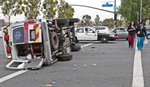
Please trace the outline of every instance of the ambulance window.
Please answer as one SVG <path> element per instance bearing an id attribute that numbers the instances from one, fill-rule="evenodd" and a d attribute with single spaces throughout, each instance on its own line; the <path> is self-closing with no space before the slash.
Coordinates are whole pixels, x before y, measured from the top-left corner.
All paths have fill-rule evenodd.
<path id="1" fill-rule="evenodd" d="M 23 27 L 18 27 L 18 28 L 13 29 L 13 43 L 23 43 L 24 42 L 24 40 L 28 40 L 28 37 L 27 36 L 28 36 L 28 34 L 27 31 L 24 31 L 24 28 Z M 25 32 L 25 33 L 24 33 Z"/>
<path id="2" fill-rule="evenodd" d="M 34 41 L 36 37 L 36 33 L 35 30 L 30 30 L 30 41 Z"/>

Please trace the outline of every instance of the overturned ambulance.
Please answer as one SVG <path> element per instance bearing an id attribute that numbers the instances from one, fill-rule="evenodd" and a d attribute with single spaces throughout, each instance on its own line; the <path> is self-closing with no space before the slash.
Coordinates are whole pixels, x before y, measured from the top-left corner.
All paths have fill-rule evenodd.
<path id="1" fill-rule="evenodd" d="M 37 69 L 41 68 L 42 65 L 51 65 L 57 61 L 57 60 L 62 61 L 68 61 L 72 59 L 72 56 L 71 51 L 77 51 L 81 49 L 80 45 L 76 43 L 75 42 L 75 36 L 74 27 L 74 23 L 79 21 L 79 19 L 75 18 L 61 18 L 59 19 L 54 19 L 50 21 L 51 20 L 43 19 L 36 19 L 28 20 L 20 22 L 16 22 L 16 23 L 10 25 L 3 28 L 3 41 L 6 57 L 10 59 L 11 60 L 6 66 L 6 68 L 13 69 Z"/>

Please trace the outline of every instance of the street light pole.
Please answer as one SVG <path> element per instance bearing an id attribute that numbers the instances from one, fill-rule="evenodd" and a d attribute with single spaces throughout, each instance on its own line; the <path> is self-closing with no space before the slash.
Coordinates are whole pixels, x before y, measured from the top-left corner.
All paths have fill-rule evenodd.
<path id="1" fill-rule="evenodd" d="M 140 0 L 140 22 L 142 22 L 142 0 Z"/>
<path id="2" fill-rule="evenodd" d="M 116 0 L 114 0 L 114 28 L 116 28 L 117 15 L 116 8 Z"/>

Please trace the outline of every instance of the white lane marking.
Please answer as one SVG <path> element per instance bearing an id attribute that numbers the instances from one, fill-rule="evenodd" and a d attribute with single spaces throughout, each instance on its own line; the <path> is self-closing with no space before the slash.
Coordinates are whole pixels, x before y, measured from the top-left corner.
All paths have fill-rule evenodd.
<path id="1" fill-rule="evenodd" d="M 135 49 L 134 61 L 133 72 L 133 76 L 132 83 L 132 87 L 144 87 L 144 82 L 143 71 L 142 64 L 141 55 L 141 51 L 137 51 L 137 45 L 136 47 L 137 43 L 137 42 L 136 40 Z"/>
<path id="2" fill-rule="evenodd" d="M 82 46 L 81 47 L 81 48 L 94 44 L 92 43 L 88 43 L 90 44 L 86 44 Z"/>
<path id="3" fill-rule="evenodd" d="M 18 71 L 9 75 L 5 76 L 1 78 L 0 79 L 0 83 L 1 83 L 15 77 L 24 73 L 28 72 L 30 70 L 22 70 Z M 82 48 L 90 45 L 94 43 L 88 43 L 90 44 L 86 44 L 80 47 Z"/>
<path id="4" fill-rule="evenodd" d="M 91 45 L 95 42 L 101 42 L 99 41 L 93 41 L 93 43 L 86 44 L 82 46 L 81 47 L 81 48 Z"/>
<path id="5" fill-rule="evenodd" d="M 1 78 L 0 79 L 0 83 L 1 83 L 10 79 L 17 76 L 22 74 L 28 71 L 29 70 L 21 70 L 19 71 L 18 71 L 9 75 L 5 76 Z"/>

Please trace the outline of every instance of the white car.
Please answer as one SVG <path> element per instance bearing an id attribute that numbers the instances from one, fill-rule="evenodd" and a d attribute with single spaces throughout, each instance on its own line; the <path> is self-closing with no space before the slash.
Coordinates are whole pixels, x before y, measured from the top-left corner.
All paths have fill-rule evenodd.
<path id="1" fill-rule="evenodd" d="M 76 28 L 75 31 L 75 37 L 76 41 L 75 39 L 76 42 L 83 40 L 97 40 L 102 42 L 103 43 L 108 43 L 106 42 L 111 41 L 115 40 L 115 36 L 114 33 L 109 33 L 111 32 L 107 33 L 99 33 L 96 31 L 94 30 L 96 29 L 85 27 L 79 27 L 81 28 Z"/>
<path id="2" fill-rule="evenodd" d="M 0 27 L 0 37 L 2 37 L 2 29 Z"/>
<path id="3" fill-rule="evenodd" d="M 110 29 L 106 26 L 93 26 L 93 27 L 97 32 L 102 33 L 109 33 L 110 31 Z"/>

